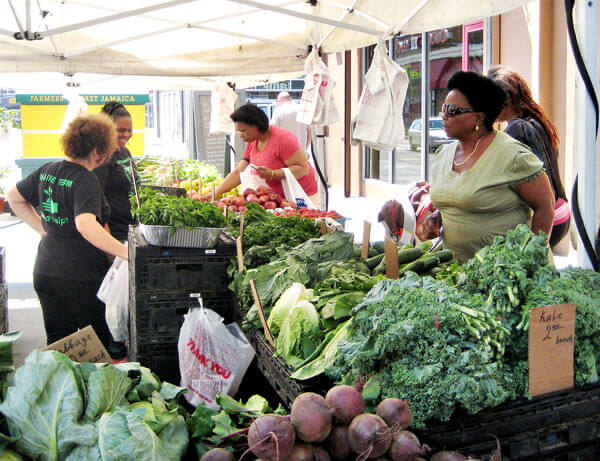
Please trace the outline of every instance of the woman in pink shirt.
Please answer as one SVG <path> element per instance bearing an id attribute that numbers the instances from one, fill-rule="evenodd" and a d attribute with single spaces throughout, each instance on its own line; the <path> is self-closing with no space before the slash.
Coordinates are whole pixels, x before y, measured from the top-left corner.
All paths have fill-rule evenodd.
<path id="1" fill-rule="evenodd" d="M 240 184 L 240 175 L 250 164 L 253 169 L 252 173 L 256 174 L 265 180 L 268 186 L 272 188 L 275 193 L 284 196 L 281 180 L 286 178 L 283 169 L 288 167 L 312 202 L 318 191 L 314 168 L 308 163 L 306 155 L 300 146 L 295 135 L 288 131 L 273 125 L 269 126 L 269 121 L 266 115 L 260 108 L 253 104 L 247 104 L 240 107 L 229 116 L 235 123 L 236 131 L 243 141 L 247 143 L 242 160 L 225 178 L 215 191 L 216 196 L 228 191 Z M 211 194 L 207 194 L 203 199 L 209 199 Z"/>

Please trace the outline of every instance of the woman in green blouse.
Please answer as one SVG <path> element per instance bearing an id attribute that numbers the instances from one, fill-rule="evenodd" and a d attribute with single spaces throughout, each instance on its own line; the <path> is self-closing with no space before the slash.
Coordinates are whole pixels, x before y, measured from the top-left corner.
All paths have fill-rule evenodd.
<path id="1" fill-rule="evenodd" d="M 431 193 L 433 204 L 441 213 L 441 220 L 434 214 L 417 232 L 417 237 L 424 240 L 442 235 L 444 247 L 452 250 L 457 258 L 462 263 L 473 257 L 477 250 L 492 243 L 495 236 L 502 235 L 522 223 L 528 223 L 535 234 L 541 231 L 549 235 L 552 227 L 554 212 L 554 195 L 541 161 L 525 146 L 504 133 L 495 131 L 493 124 L 505 104 L 506 94 L 501 87 L 490 79 L 477 73 L 460 71 L 454 74 L 448 82 L 449 92 L 442 107 L 444 128 L 448 136 L 458 141 L 442 146 L 434 156 L 431 169 Z"/>

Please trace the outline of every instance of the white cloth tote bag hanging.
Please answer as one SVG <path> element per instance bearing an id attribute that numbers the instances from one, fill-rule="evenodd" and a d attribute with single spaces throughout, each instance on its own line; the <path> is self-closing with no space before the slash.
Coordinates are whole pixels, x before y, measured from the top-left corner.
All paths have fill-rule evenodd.
<path id="1" fill-rule="evenodd" d="M 232 88 L 225 81 L 218 81 L 211 93 L 211 107 L 209 129 L 210 134 L 222 133 L 231 135 L 235 134 L 235 127 L 234 123 L 229 116 L 235 110 L 235 106 L 238 96 Z"/>
<path id="2" fill-rule="evenodd" d="M 372 63 L 365 77 L 365 84 L 358 105 L 352 138 L 368 146 L 384 150 L 392 150 L 404 141 L 405 130 L 402 114 L 409 81 L 406 71 L 389 57 L 384 41 L 380 41 L 375 48 Z"/>
<path id="3" fill-rule="evenodd" d="M 306 59 L 304 68 L 305 72 L 305 84 L 302 95 L 297 117 L 297 121 L 309 125 L 328 125 L 336 122 L 340 119 L 335 102 L 333 92 L 335 85 L 335 81 L 332 74 L 324 63 L 319 57 L 315 46 L 313 49 Z"/>

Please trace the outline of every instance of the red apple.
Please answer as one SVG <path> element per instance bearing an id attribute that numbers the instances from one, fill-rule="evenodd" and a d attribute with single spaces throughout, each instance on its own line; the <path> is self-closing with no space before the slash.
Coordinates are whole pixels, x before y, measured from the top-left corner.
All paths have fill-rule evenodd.
<path id="1" fill-rule="evenodd" d="M 227 197 L 223 197 L 222 200 L 225 204 L 229 206 L 229 205 L 233 205 L 233 201 L 234 197 L 232 196 L 225 196 Z"/>
<path id="2" fill-rule="evenodd" d="M 226 207 L 226 204 L 222 202 L 217 202 L 216 205 L 223 211 L 225 211 Z"/>
<path id="3" fill-rule="evenodd" d="M 264 194 L 259 197 L 259 202 L 263 204 L 268 201 L 270 200 L 270 198 L 268 194 Z"/>
<path id="4" fill-rule="evenodd" d="M 247 208 L 246 207 L 245 205 L 241 205 L 239 206 L 238 207 L 238 212 L 245 212 Z"/>
<path id="5" fill-rule="evenodd" d="M 253 194 L 249 194 L 246 198 L 246 201 L 252 203 L 260 203 L 260 201 L 257 195 Z"/>
<path id="6" fill-rule="evenodd" d="M 272 193 L 274 194 L 269 194 L 269 200 L 277 203 L 277 205 L 280 205 L 282 200 L 282 197 L 278 194 Z"/>
<path id="7" fill-rule="evenodd" d="M 235 196 L 232 201 L 232 205 L 239 206 L 237 207 L 244 205 L 245 202 L 244 197 L 239 196 Z"/>
<path id="8" fill-rule="evenodd" d="M 255 189 L 250 188 L 246 188 L 243 192 L 243 194 L 245 197 L 251 194 L 256 194 L 256 193 Z"/>
<path id="9" fill-rule="evenodd" d="M 268 195 L 272 193 L 273 192 L 271 188 L 265 185 L 260 185 L 256 190 L 257 195 L 261 196 L 262 195 Z"/>
<path id="10" fill-rule="evenodd" d="M 231 206 L 228 206 L 228 210 L 231 212 L 236 212 L 238 211 L 238 207 L 233 205 L 229 205 Z"/>
<path id="11" fill-rule="evenodd" d="M 263 205 L 265 209 L 273 209 L 277 208 L 277 203 L 273 201 L 266 201 Z"/>

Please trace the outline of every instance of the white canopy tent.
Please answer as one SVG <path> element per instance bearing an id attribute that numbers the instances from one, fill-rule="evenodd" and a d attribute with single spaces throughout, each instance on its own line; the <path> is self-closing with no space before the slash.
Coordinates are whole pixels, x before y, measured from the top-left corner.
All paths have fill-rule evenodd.
<path id="1" fill-rule="evenodd" d="M 224 78 L 242 87 L 285 79 L 302 74 L 304 58 L 310 44 L 319 47 L 323 53 L 338 52 L 374 44 L 378 37 L 388 38 L 397 33 L 416 33 L 452 26 L 499 14 L 525 4 L 528 0 L 355 0 L 182 0 L 6 0 L 0 11 L 0 67 L 2 86 L 49 90 L 72 82 L 88 90 L 156 88 L 203 89 L 211 87 L 213 78 Z"/>

